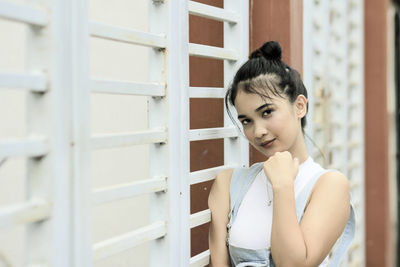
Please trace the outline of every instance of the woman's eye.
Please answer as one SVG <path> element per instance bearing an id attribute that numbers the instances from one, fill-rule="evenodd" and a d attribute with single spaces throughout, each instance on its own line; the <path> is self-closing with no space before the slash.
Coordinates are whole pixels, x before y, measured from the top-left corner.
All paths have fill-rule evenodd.
<path id="1" fill-rule="evenodd" d="M 268 109 L 264 111 L 263 110 L 262 116 L 265 116 L 263 117 L 267 116 L 272 115 L 270 114 L 274 111 L 272 109 Z"/>
<path id="2" fill-rule="evenodd" d="M 243 126 L 248 125 L 250 121 L 247 119 L 243 120 L 242 119 L 241 123 Z"/>

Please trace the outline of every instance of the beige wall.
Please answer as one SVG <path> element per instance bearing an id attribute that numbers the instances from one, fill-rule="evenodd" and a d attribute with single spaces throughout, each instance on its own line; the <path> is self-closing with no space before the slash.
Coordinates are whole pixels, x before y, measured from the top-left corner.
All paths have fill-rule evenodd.
<path id="1" fill-rule="evenodd" d="M 127 80 L 143 82 L 147 81 L 148 72 L 147 58 L 148 48 L 98 39 L 90 38 L 90 60 L 91 76 L 98 78 L 105 78 Z M 111 133 L 135 131 L 147 129 L 147 99 L 143 97 L 92 94 L 91 101 L 91 125 L 93 133 Z M 147 178 L 148 172 L 148 147 L 144 145 L 125 148 L 101 150 L 92 152 L 92 167 L 91 176 L 93 188 L 97 188 L 121 183 L 125 183 Z M 144 196 L 115 202 L 97 207 L 93 209 L 93 242 L 97 242 L 111 237 L 131 231 L 148 223 L 148 197 Z M 147 31 L 147 0 L 113 0 L 89 0 L 89 19 L 118 26 L 140 30 Z M 25 35 L 25 26 L 0 19 L 0 71 L 15 71 L 19 72 L 24 70 L 26 50 Z M 22 137 L 26 135 L 25 106 L 25 93 L 21 91 L 15 91 L 0 89 L 0 138 L 17 137 Z M 6 160 L 0 169 L 0 206 L 23 201 L 25 194 L 25 163 L 22 158 Z M 0 229 L 0 266 L 8 266 L 4 261 L 8 262 L 12 266 L 24 266 L 24 226 L 19 226 Z M 131 250 L 95 263 L 95 266 L 146 266 L 148 261 L 148 245 L 143 245 Z"/>

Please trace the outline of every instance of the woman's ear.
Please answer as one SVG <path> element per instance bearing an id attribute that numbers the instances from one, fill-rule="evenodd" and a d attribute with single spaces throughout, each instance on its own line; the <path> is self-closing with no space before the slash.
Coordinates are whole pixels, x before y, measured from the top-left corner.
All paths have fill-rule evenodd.
<path id="1" fill-rule="evenodd" d="M 300 95 L 296 98 L 295 102 L 295 106 L 296 114 L 300 120 L 302 118 L 307 114 L 307 99 L 304 95 Z"/>

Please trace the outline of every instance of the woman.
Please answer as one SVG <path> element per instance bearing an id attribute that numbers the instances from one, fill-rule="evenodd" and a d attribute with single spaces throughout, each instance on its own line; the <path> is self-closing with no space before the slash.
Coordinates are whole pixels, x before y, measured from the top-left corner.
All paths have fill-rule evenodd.
<path id="1" fill-rule="evenodd" d="M 212 216 L 209 241 L 212 266 L 281 266 L 285 267 L 318 266 L 327 266 L 329 253 L 341 235 L 331 266 L 337 266 L 340 258 L 346 250 L 354 234 L 354 215 L 350 202 L 349 182 L 345 176 L 338 171 L 326 170 L 312 160 L 306 149 L 304 133 L 308 103 L 306 90 L 297 71 L 291 68 L 281 60 L 281 48 L 278 42 L 268 42 L 252 53 L 248 60 L 237 72 L 225 98 L 229 115 L 229 103 L 235 107 L 244 133 L 250 144 L 266 156 L 268 161 L 255 164 L 249 168 L 241 168 L 223 171 L 216 177 L 209 196 L 209 206 Z"/>

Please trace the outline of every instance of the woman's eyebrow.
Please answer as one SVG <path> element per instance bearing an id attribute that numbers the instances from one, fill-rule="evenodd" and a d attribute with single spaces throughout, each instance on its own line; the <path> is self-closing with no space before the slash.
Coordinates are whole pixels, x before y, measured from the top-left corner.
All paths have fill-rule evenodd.
<path id="1" fill-rule="evenodd" d="M 266 103 L 260 106 L 256 109 L 254 110 L 257 112 L 261 110 L 266 107 L 274 105 L 270 103 Z M 239 114 L 238 117 L 238 119 L 246 118 L 248 116 L 241 114 Z"/>
<path id="2" fill-rule="evenodd" d="M 254 110 L 257 112 L 266 107 L 273 105 L 274 104 L 268 103 L 266 103 L 260 106 L 256 109 Z"/>

